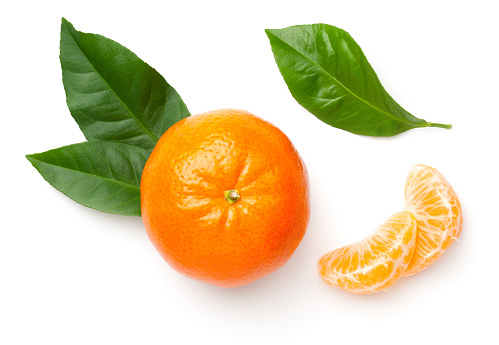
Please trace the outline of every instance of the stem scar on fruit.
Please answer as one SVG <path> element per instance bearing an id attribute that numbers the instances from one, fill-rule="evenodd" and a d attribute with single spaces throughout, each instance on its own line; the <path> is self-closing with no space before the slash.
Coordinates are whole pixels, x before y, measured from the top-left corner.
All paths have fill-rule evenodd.
<path id="1" fill-rule="evenodd" d="M 240 199 L 240 195 L 238 190 L 234 189 L 230 189 L 223 192 L 225 198 L 230 205 L 234 204 L 236 202 Z"/>

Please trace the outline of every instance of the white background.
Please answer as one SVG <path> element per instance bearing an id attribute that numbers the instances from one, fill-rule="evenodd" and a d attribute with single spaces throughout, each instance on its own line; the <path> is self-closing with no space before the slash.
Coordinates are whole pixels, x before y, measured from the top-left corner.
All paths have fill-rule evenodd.
<path id="1" fill-rule="evenodd" d="M 499 90 L 497 1 L 215 1 L 21 1 L 0 5 L 1 53 L 1 140 L 2 223 L 0 233 L 0 344 L 175 344 L 206 343 L 229 344 L 276 344 L 359 343 L 384 344 L 491 343 L 497 341 L 498 278 L 497 261 L 499 239 L 497 161 L 499 118 L 498 104 Z M 160 257 L 146 236 L 141 219 L 106 214 L 78 205 L 48 185 L 23 156 L 85 140 L 66 107 L 58 57 L 60 20 L 64 16 L 80 31 L 98 33 L 122 43 L 160 72 L 182 97 L 193 114 L 228 106 L 248 110 L 275 124 L 288 135 L 302 156 L 310 173 L 312 214 L 307 233 L 291 260 L 277 272 L 242 288 L 224 289 L 193 281 L 174 272 Z M 328 126 L 299 106 L 290 94 L 276 66 L 264 29 L 319 22 L 335 25 L 348 31 L 362 48 L 389 93 L 407 110 L 426 121 L 454 124 L 451 130 L 434 128 L 416 129 L 391 138 L 360 137 Z M 465 220 L 461 236 L 433 266 L 413 277 L 401 279 L 387 291 L 367 296 L 351 294 L 324 284 L 317 273 L 316 260 L 329 250 L 364 238 L 389 216 L 403 208 L 403 188 L 408 170 L 418 162 L 435 167 L 451 182 L 461 201 Z"/>

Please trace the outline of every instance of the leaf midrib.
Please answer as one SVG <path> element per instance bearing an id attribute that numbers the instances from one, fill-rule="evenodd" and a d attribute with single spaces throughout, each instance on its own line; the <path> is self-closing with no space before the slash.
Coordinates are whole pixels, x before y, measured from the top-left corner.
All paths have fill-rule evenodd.
<path id="1" fill-rule="evenodd" d="M 67 23 L 63 23 L 71 36 L 75 44 L 88 62 L 92 67 L 93 69 L 104 82 L 106 86 L 107 86 L 128 112 L 137 123 L 154 142 L 157 143 L 159 139 L 151 132 L 145 126 L 135 115 L 123 101 L 116 93 L 112 87 L 111 87 L 107 81 L 99 72 L 94 65 L 89 59 L 75 39 L 72 32 L 68 28 Z M 74 30 L 79 32 L 76 29 Z"/>
<path id="2" fill-rule="evenodd" d="M 363 103 L 377 111 L 382 114 L 397 121 L 404 123 L 413 124 L 411 125 L 417 124 L 402 118 L 400 118 L 393 115 L 378 108 L 365 100 L 356 94 L 345 86 L 337 79 L 332 75 L 325 70 L 317 63 L 313 60 L 279 37 L 274 34 L 269 30 L 267 31 L 274 37 L 279 40 L 285 44 L 290 48 L 298 53 L 304 58 L 309 61 L 314 65 L 318 67 L 322 72 L 333 80 L 338 84 L 345 90 L 350 94 L 359 100 Z"/>
<path id="3" fill-rule="evenodd" d="M 140 186 L 135 185 L 131 184 L 104 176 L 93 174 L 79 170 L 51 163 L 38 159 L 32 155 L 27 157 L 30 161 L 32 160 L 46 165 L 63 169 L 70 171 L 75 172 L 95 178 L 98 178 L 129 187 L 136 189 L 140 191 Z"/>

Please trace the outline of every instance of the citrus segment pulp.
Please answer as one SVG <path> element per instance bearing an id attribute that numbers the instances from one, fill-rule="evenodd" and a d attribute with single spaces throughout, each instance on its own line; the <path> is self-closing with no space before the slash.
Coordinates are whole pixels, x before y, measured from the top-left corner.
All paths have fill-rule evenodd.
<path id="1" fill-rule="evenodd" d="M 460 203 L 452 187 L 442 174 L 435 169 L 424 165 L 416 165 L 409 172 L 405 188 L 405 209 L 413 213 L 417 222 L 417 235 L 415 252 L 411 262 L 404 273 L 404 276 L 412 275 L 422 270 L 430 265 L 443 254 L 446 249 L 457 239 L 460 234 L 462 226 L 462 215 Z"/>
<path id="2" fill-rule="evenodd" d="M 334 250 L 322 256 L 318 262 L 318 268 L 323 280 L 328 284 L 353 293 L 368 294 L 388 288 L 402 275 L 410 261 L 414 251 L 416 235 L 416 221 L 411 212 L 403 211 L 391 216 L 369 236 L 363 240 Z"/>

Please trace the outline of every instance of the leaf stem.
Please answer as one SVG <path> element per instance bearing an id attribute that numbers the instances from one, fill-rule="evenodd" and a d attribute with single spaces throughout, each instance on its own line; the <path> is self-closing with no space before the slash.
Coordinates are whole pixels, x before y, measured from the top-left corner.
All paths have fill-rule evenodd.
<path id="1" fill-rule="evenodd" d="M 438 123 L 426 122 L 428 123 L 428 127 L 435 127 L 449 129 L 452 127 L 452 124 L 442 124 Z"/>

